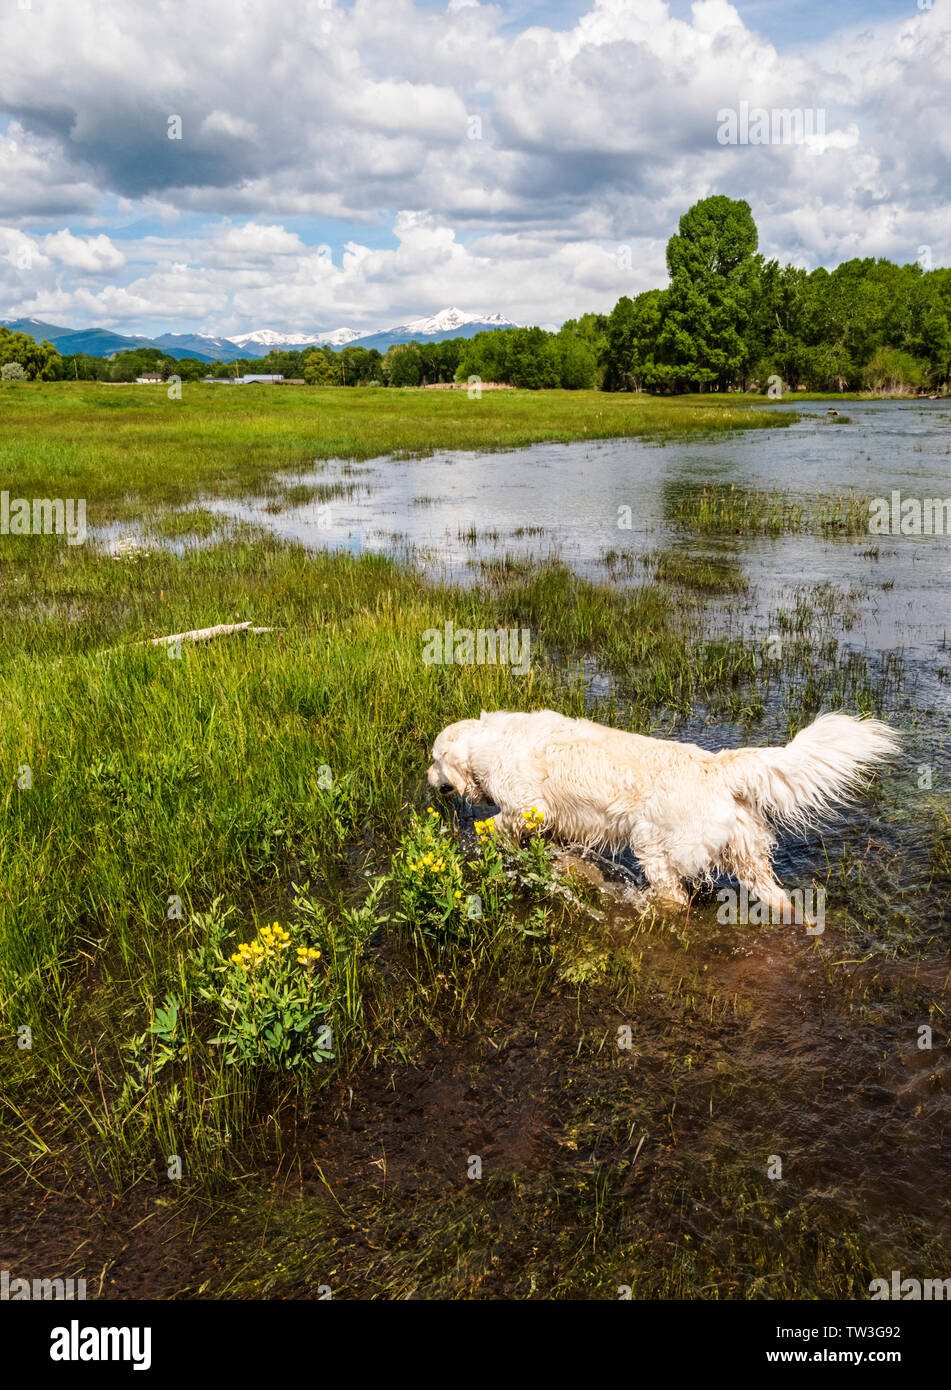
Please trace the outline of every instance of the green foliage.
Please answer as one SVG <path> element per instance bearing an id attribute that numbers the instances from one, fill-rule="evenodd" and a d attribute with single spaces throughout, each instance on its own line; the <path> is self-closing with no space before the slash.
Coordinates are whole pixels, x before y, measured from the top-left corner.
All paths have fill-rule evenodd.
<path id="1" fill-rule="evenodd" d="M 388 351 L 384 360 L 384 377 L 390 385 L 397 387 L 415 387 L 421 384 L 423 369 L 421 356 L 417 343 L 394 345 Z"/>
<path id="2" fill-rule="evenodd" d="M 398 897 L 397 920 L 427 935 L 436 935 L 449 931 L 460 931 L 464 926 L 468 900 L 464 891 L 463 856 L 444 823 L 432 809 L 426 817 L 414 817 L 409 831 L 402 839 L 393 861 L 392 876 Z"/>
<path id="3" fill-rule="evenodd" d="M 37 343 L 28 335 L 14 332 L 4 327 L 0 327 L 0 367 L 15 363 L 23 368 L 26 376 L 33 380 L 58 380 L 62 374 L 63 359 L 50 342 Z"/>
<path id="4" fill-rule="evenodd" d="M 341 384 L 341 370 L 339 360 L 330 348 L 312 349 L 304 354 L 302 360 L 302 372 L 305 380 L 309 385 L 328 386 Z"/>
<path id="5" fill-rule="evenodd" d="M 927 373 L 923 364 L 917 361 L 910 353 L 894 348 L 878 347 L 862 373 L 862 385 L 868 390 L 896 393 L 920 387 L 925 383 Z"/>
<path id="6" fill-rule="evenodd" d="M 456 377 L 464 381 L 475 375 L 485 382 L 501 383 L 528 390 L 549 389 L 589 389 L 594 385 L 598 369 L 598 354 L 603 348 L 602 337 L 592 320 L 597 321 L 597 316 L 586 316 L 586 320 L 565 324 L 556 335 L 537 327 L 499 330 L 477 334 L 471 340 L 461 340 L 463 345 Z"/>
<path id="7" fill-rule="evenodd" d="M 542 821 L 534 807 L 526 809 L 522 834 L 529 836 L 525 845 L 500 836 L 492 820 L 476 822 L 479 855 L 467 862 L 461 847 L 433 808 L 424 817 L 413 817 L 409 831 L 403 836 L 393 860 L 390 878 L 396 892 L 396 918 L 414 934 L 440 939 L 485 930 L 491 932 L 501 928 L 520 891 L 529 901 L 547 897 L 552 883 L 551 848 L 537 833 Z"/>
<path id="8" fill-rule="evenodd" d="M 680 219 L 680 230 L 667 244 L 667 263 L 671 281 L 657 340 L 657 380 L 676 393 L 693 386 L 723 389 L 737 381 L 744 387 L 751 354 L 747 330 L 752 314 L 760 267 L 755 255 L 758 237 L 748 203 L 715 195 L 696 204 Z"/>
<path id="9" fill-rule="evenodd" d="M 756 254 L 757 232 L 748 203 L 717 196 L 701 200 L 685 214 L 667 249 L 670 287 L 619 300 L 607 321 L 606 344 L 600 358 L 605 389 L 673 392 L 760 389 L 780 382 L 784 391 L 802 388 L 821 393 L 863 389 L 896 392 L 946 388 L 951 380 L 951 271 L 865 259 L 846 262 L 830 272 L 768 262 Z"/>

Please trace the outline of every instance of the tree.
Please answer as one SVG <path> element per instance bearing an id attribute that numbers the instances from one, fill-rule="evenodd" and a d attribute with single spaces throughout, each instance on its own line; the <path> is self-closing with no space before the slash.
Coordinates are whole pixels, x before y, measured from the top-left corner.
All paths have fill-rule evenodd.
<path id="1" fill-rule="evenodd" d="M 62 359 L 52 344 L 46 341 L 37 344 L 29 335 L 14 332 L 6 328 L 0 327 L 0 366 L 13 362 L 19 363 L 25 370 L 29 378 L 35 380 L 58 380 L 62 374 Z"/>
<path id="2" fill-rule="evenodd" d="M 679 232 L 668 241 L 667 260 L 670 282 L 659 336 L 655 380 L 670 390 L 699 389 L 712 385 L 722 389 L 745 382 L 751 360 L 746 331 L 754 310 L 763 259 L 756 256 L 758 235 L 748 202 L 718 195 L 699 201 L 680 219 Z"/>
<path id="3" fill-rule="evenodd" d="M 895 394 L 915 391 L 924 384 L 927 374 L 926 366 L 901 349 L 879 347 L 862 372 L 862 384 L 865 389 Z"/>
<path id="4" fill-rule="evenodd" d="M 4 364 L 0 372 L 0 378 L 4 381 L 11 381 L 24 380 L 28 379 L 28 374 L 25 368 L 19 362 L 11 361 Z"/>
<path id="5" fill-rule="evenodd" d="M 417 387 L 421 384 L 423 370 L 420 349 L 417 343 L 396 344 L 389 348 L 383 360 L 383 370 L 384 378 L 392 387 Z"/>
<path id="6" fill-rule="evenodd" d="M 310 350 L 303 355 L 303 364 L 302 368 L 304 379 L 308 384 L 322 386 L 339 385 L 341 381 L 340 362 L 330 348 Z"/>
<path id="7" fill-rule="evenodd" d="M 594 385 L 597 362 L 595 350 L 575 329 L 564 325 L 555 338 L 554 342 L 560 358 L 560 384 L 563 389 L 591 389 Z"/>
<path id="8" fill-rule="evenodd" d="M 347 346 L 339 355 L 341 367 L 342 384 L 346 386 L 355 386 L 382 380 L 382 355 L 375 349 L 368 349 L 361 346 Z"/>

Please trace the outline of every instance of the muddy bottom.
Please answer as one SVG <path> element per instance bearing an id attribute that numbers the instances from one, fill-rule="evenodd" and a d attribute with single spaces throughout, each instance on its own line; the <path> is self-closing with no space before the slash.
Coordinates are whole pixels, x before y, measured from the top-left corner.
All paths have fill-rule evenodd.
<path id="1" fill-rule="evenodd" d="M 66 1183 L 50 1178 L 47 1191 L 32 1183 L 15 1186 L 4 1180 L 5 1195 L 0 1200 L 0 1266 L 11 1278 L 73 1280 L 73 1298 L 82 1295 L 78 1280 L 85 1280 L 85 1299 L 171 1299 L 196 1293 L 212 1260 L 212 1245 L 200 1229 L 208 1215 L 197 1209 L 188 1214 L 185 1203 L 170 1192 L 168 1181 L 144 1183 L 119 1197 L 103 1194 L 88 1177 L 78 1177 Z"/>

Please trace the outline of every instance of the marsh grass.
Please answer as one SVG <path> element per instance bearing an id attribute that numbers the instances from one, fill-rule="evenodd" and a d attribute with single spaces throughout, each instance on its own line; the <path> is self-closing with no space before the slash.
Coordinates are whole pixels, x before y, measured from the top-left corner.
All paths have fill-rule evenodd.
<path id="1" fill-rule="evenodd" d="M 330 1268 L 346 1292 L 375 1296 L 613 1296 L 700 1297 L 854 1296 L 899 1246 L 945 1267 L 924 1195 L 912 1213 L 859 1208 L 851 1197 L 880 1129 L 876 1111 L 853 1146 L 828 1075 L 859 1095 L 883 1050 L 899 1069 L 909 1019 L 942 1017 L 940 980 L 894 981 L 843 967 L 862 947 L 910 967 L 947 940 L 934 904 L 949 900 L 948 814 L 909 798 L 899 830 L 881 789 L 869 794 L 882 842 L 863 824 L 832 851 L 811 843 L 805 865 L 835 890 L 837 910 L 827 953 L 749 931 L 749 950 L 718 926 L 709 896 L 697 895 L 689 915 L 616 913 L 598 892 L 552 865 L 540 841 L 491 861 L 443 806 L 436 853 L 418 827 L 433 801 L 424 773 L 437 729 L 479 709 L 551 706 L 645 732 L 678 733 L 718 721 L 736 742 L 792 734 L 823 707 L 893 712 L 905 697 L 903 664 L 840 645 L 841 613 L 862 606 L 862 592 L 804 584 L 766 627 L 783 635 L 778 654 L 759 633 L 711 621 L 711 600 L 744 592 L 740 563 L 663 550 L 631 563 L 642 581 L 632 588 L 582 579 L 558 562 L 505 554 L 483 563 L 472 589 L 426 583 L 410 565 L 374 554 L 312 553 L 241 526 L 220 536 L 210 514 L 161 510 L 205 489 L 286 490 L 276 472 L 308 453 L 379 452 L 384 439 L 426 437 L 447 448 L 544 429 L 582 429 L 584 401 L 498 393 L 472 438 L 470 404 L 451 393 L 313 393 L 315 399 L 218 396 L 191 412 L 128 392 L 107 414 L 120 439 L 107 438 L 96 391 L 37 392 L 10 416 L 28 463 L 18 490 L 68 495 L 68 474 L 149 534 L 203 543 L 111 554 L 46 538 L 0 538 L 0 882 L 0 1170 L 27 1192 L 92 1183 L 109 1204 L 166 1173 L 170 1154 L 184 1157 L 185 1182 L 169 1196 L 220 1243 L 208 1294 L 312 1294 Z M 333 1045 L 289 1068 L 287 1047 L 312 1038 L 301 979 L 272 981 L 284 1015 L 236 993 L 233 955 L 277 921 L 296 947 L 321 951 L 313 979 Z M 533 662 L 525 677 L 500 666 L 425 665 L 421 635 L 451 619 L 458 628 L 529 627 Z M 274 631 L 169 651 L 140 644 L 148 637 L 246 619 Z M 792 1177 L 784 1190 L 764 1180 L 762 1159 L 794 1124 Z M 604 403 L 610 428 L 651 417 L 653 402 Z M 424 894 L 410 890 L 410 866 L 429 853 L 446 861 Z M 930 880 L 907 890 L 910 848 L 928 842 Z M 799 1048 L 803 999 L 818 1018 L 815 1057 Z M 464 1175 L 474 1144 L 489 1155 L 484 1186 Z M 732 417 L 670 403 L 671 422 Z M 614 1029 L 626 1021 L 636 1030 L 634 1056 L 619 1055 Z M 943 1168 L 930 1153 L 920 1186 L 930 1202 Z M 592 667 L 611 679 L 600 702 L 586 692 Z M 476 892 L 484 912 L 472 920 L 455 907 Z M 902 1153 L 925 1141 L 908 1132 L 887 1137 Z M 32 1047 L 11 1043 L 25 1025 Z"/>
<path id="2" fill-rule="evenodd" d="M 749 590 L 749 583 L 738 560 L 729 556 L 694 555 L 686 551 L 669 549 L 655 552 L 645 557 L 644 562 L 653 579 L 660 583 L 712 595 L 742 594 Z"/>
<path id="3" fill-rule="evenodd" d="M 458 392 L 401 392 L 356 388 L 242 391 L 187 383 L 180 401 L 169 400 L 165 391 L 121 390 L 90 383 L 23 383 L 23 390 L 0 392 L 0 475 L 15 479 L 19 496 L 85 497 L 91 526 L 141 516 L 146 509 L 183 506 L 204 494 L 233 499 L 265 491 L 269 481 L 290 470 L 298 473 L 320 460 L 342 458 L 357 461 L 389 454 L 412 458 L 450 449 L 514 449 L 538 442 L 646 435 L 657 440 L 741 429 L 783 426 L 795 420 L 793 412 L 777 417 L 747 404 L 698 398 L 666 399 L 595 392 L 490 392 L 477 402 Z"/>
<path id="4" fill-rule="evenodd" d="M 695 533 L 722 533 L 776 536 L 801 533 L 830 536 L 856 536 L 868 533 L 868 499 L 851 492 L 845 495 L 804 499 L 792 493 L 772 492 L 730 484 L 726 485 L 703 485 L 685 491 L 669 508 L 670 519 L 675 525 Z"/>

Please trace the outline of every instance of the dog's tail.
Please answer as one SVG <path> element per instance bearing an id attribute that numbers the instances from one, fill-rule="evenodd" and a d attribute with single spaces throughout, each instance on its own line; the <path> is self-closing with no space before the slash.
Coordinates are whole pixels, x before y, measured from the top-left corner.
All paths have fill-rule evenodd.
<path id="1" fill-rule="evenodd" d="M 898 751 L 899 741 L 894 731 L 881 721 L 857 718 L 841 713 L 827 713 L 799 732 L 784 748 L 749 748 L 721 752 L 716 759 L 724 769 L 730 790 L 753 803 L 779 825 L 797 829 L 807 829 L 836 807 L 854 798 L 868 778 L 869 768 Z"/>

